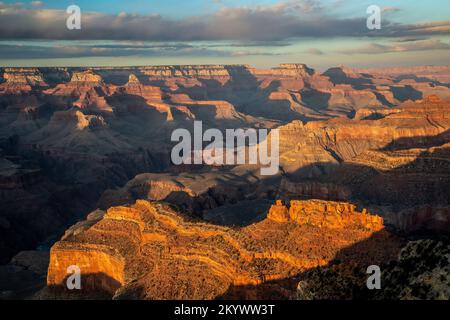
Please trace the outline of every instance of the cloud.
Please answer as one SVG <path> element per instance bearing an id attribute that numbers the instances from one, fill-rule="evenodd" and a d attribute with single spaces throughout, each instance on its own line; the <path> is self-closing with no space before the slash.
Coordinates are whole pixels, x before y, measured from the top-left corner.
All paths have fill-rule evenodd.
<path id="1" fill-rule="evenodd" d="M 431 40 L 424 40 L 405 42 L 399 42 L 393 45 L 388 45 L 373 43 L 362 47 L 351 49 L 338 51 L 338 53 L 347 54 L 379 54 L 397 52 L 425 51 L 430 50 L 450 50 L 450 44 L 443 42 L 439 40 Z"/>
<path id="2" fill-rule="evenodd" d="M 398 42 L 413 42 L 423 40 L 427 40 L 427 38 L 425 37 L 409 37 L 405 38 L 394 39 L 391 41 Z"/>
<path id="3" fill-rule="evenodd" d="M 316 48 L 310 48 L 306 50 L 305 53 L 313 55 L 322 55 L 326 54 L 322 51 Z"/>
<path id="4" fill-rule="evenodd" d="M 248 7 L 221 7 L 216 13 L 200 16 L 193 16 L 176 19 L 170 19 L 157 15 L 143 15 L 120 13 L 115 15 L 92 12 L 82 12 L 82 30 L 68 30 L 66 26 L 67 12 L 60 10 L 51 10 L 39 8 L 25 9 L 19 6 L 0 5 L 0 39 L 23 39 L 86 40 L 131 40 L 154 41 L 213 41 L 222 40 L 259 42 L 278 42 L 289 41 L 293 38 L 312 37 L 318 38 L 339 37 L 413 37 L 450 34 L 450 20 L 423 24 L 406 25 L 383 20 L 382 30 L 367 30 L 366 25 L 366 15 L 359 18 L 344 18 L 331 15 L 328 8 L 323 7 L 320 1 L 310 0 L 292 0 L 271 5 Z"/>
<path id="5" fill-rule="evenodd" d="M 311 17 L 300 17 L 296 14 L 286 12 L 284 8 L 275 7 L 253 9 L 247 8 L 225 8 L 212 15 L 206 16 L 189 17 L 178 20 L 166 19 L 158 15 L 131 15 L 127 14 L 111 15 L 96 13 L 82 13 L 82 30 L 67 30 L 66 25 L 67 14 L 63 11 L 51 10 L 27 10 L 12 8 L 0 12 L 0 39 L 52 39 L 59 40 L 63 39 L 72 40 L 80 39 L 89 40 L 128 40 L 175 41 L 216 40 L 277 41 L 285 40 L 293 37 L 312 36 L 322 37 L 327 36 L 356 36 L 366 34 L 365 19 L 338 19 L 332 18 L 319 20 Z"/>
<path id="6" fill-rule="evenodd" d="M 294 12 L 300 14 L 307 14 L 318 13 L 323 12 L 324 8 L 320 1 L 316 0 L 291 0 L 287 1 L 283 1 L 273 5 L 265 6 L 260 6 L 256 8 L 265 11 L 288 12 Z"/>
<path id="7" fill-rule="evenodd" d="M 398 24 L 390 28 L 387 28 L 386 33 L 385 31 L 386 36 L 399 37 L 420 37 L 438 35 L 450 35 L 450 19 L 445 21 L 438 21 L 427 23 L 418 24 L 412 25 L 400 25 Z"/>
<path id="8" fill-rule="evenodd" d="M 22 8 L 23 5 L 24 4 L 19 2 L 11 4 L 6 4 L 0 1 L 0 13 L 4 11 L 11 10 L 16 10 Z"/>
<path id="9" fill-rule="evenodd" d="M 35 7 L 39 7 L 44 5 L 44 2 L 42 1 L 33 1 L 32 0 L 31 5 Z"/>
<path id="10" fill-rule="evenodd" d="M 131 56 L 150 57 L 188 57 L 192 56 L 209 57 L 231 57 L 254 56 L 270 56 L 278 54 L 262 50 L 216 50 L 213 46 L 195 45 L 189 45 L 181 43 L 170 43 L 166 44 L 162 43 L 149 44 L 129 43 L 98 44 L 93 42 L 89 44 L 72 44 L 74 45 L 58 44 L 49 46 L 39 44 L 39 42 L 33 42 L 33 44 L 0 44 L 0 59 L 45 59 L 68 58 L 95 57 L 127 57 Z"/>
<path id="11" fill-rule="evenodd" d="M 284 41 L 234 41 L 232 42 L 225 42 L 213 44 L 208 44 L 209 47 L 287 47 L 292 45 L 292 43 Z"/>
<path id="12" fill-rule="evenodd" d="M 401 9 L 397 7 L 389 6 L 387 7 L 382 8 L 382 13 L 392 13 L 401 11 Z"/>

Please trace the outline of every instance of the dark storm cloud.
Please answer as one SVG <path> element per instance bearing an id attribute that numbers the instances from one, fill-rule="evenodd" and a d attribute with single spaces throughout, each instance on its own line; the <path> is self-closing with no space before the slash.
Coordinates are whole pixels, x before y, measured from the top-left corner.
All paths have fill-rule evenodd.
<path id="1" fill-rule="evenodd" d="M 302 37 L 366 36 L 399 37 L 426 36 L 440 34 L 450 34 L 450 21 L 436 22 L 426 24 L 410 25 L 395 24 L 384 19 L 382 30 L 369 31 L 366 27 L 366 17 L 356 18 L 340 18 L 327 15 L 322 8 L 314 5 L 315 1 L 301 1 L 301 6 L 294 2 L 251 8 L 224 8 L 212 15 L 182 18 L 178 20 L 168 19 L 158 15 L 137 15 L 121 13 L 117 15 L 83 12 L 82 17 L 82 30 L 67 30 L 66 25 L 66 20 L 68 16 L 65 11 L 36 9 L 32 10 L 24 9 L 18 6 L 4 6 L 0 11 L 0 39 L 109 40 L 187 41 L 210 40 L 265 41 L 280 41 Z"/>

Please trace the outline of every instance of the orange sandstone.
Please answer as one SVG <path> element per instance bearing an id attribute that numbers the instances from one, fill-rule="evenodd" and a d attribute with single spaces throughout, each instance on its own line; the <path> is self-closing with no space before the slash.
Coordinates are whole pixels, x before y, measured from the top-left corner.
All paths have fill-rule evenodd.
<path id="1" fill-rule="evenodd" d="M 162 203 L 139 200 L 129 207 L 113 207 L 96 223 L 91 226 L 83 224 L 80 232 L 72 232 L 52 247 L 48 278 L 48 285 L 52 288 L 64 288 L 68 266 L 76 265 L 80 266 L 83 294 L 88 296 L 97 292 L 106 292 L 118 299 L 212 299 L 221 297 L 236 298 L 270 298 L 274 291 L 287 298 L 288 289 L 295 283 L 295 275 L 312 268 L 326 266 L 337 257 L 344 262 L 363 266 L 388 260 L 396 255 L 400 242 L 397 238 L 382 228 L 382 219 L 354 212 L 354 207 L 349 204 L 313 201 L 292 201 L 289 211 L 279 200 L 270 211 L 267 219 L 243 228 L 233 228 L 215 225 L 192 219 Z M 296 223 L 276 223 L 280 222 L 292 221 Z M 352 254 L 341 254 L 347 250 Z M 72 292 L 66 292 L 65 295 L 71 296 Z"/>

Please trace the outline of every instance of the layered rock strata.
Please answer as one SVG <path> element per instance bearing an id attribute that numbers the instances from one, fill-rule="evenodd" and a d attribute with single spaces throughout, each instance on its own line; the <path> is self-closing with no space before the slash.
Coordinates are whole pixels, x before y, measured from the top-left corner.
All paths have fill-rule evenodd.
<path id="1" fill-rule="evenodd" d="M 364 228 L 371 231 L 381 231 L 384 227 L 383 219 L 378 216 L 369 214 L 365 208 L 360 212 L 356 211 L 356 206 L 352 204 L 317 200 L 299 201 L 291 201 L 289 209 L 283 205 L 281 201 L 277 200 L 276 204 L 271 207 L 267 217 L 269 219 L 278 222 L 294 222 L 300 225 L 311 225 L 319 227 L 334 228 L 341 228 L 353 226 Z"/>
<path id="2" fill-rule="evenodd" d="M 322 222 L 313 224 L 277 223 L 270 218 L 244 228 L 221 227 L 191 219 L 161 203 L 139 200 L 129 207 L 114 207 L 107 210 L 103 217 L 90 227 L 83 224 L 81 231 L 70 234 L 52 246 L 48 276 L 49 295 L 70 297 L 70 292 L 64 291 L 65 281 L 68 277 L 67 268 L 73 264 L 80 267 L 84 295 L 106 292 L 118 299 L 210 299 L 222 297 L 261 298 L 288 297 L 293 282 L 288 279 L 307 269 L 329 264 L 340 251 L 362 242 L 367 242 L 342 258 L 345 263 L 360 265 L 388 260 L 396 254 L 400 240 L 382 229 L 382 220 L 377 220 L 369 226 L 350 212 L 352 222 L 340 225 L 325 219 L 327 208 L 341 208 L 339 203 L 320 204 L 313 202 L 297 202 L 297 208 L 304 208 L 304 215 Z M 271 290 L 267 290 L 266 284 L 270 284 Z M 346 204 L 348 211 L 353 207 Z"/>

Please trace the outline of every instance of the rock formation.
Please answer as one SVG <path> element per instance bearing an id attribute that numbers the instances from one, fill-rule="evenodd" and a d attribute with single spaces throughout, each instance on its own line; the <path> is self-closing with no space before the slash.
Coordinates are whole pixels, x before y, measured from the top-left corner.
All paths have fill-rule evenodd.
<path id="1" fill-rule="evenodd" d="M 72 84 L 92 86 L 100 86 L 104 83 L 102 78 L 101 76 L 96 74 L 92 71 L 90 70 L 86 70 L 88 71 L 81 72 L 77 72 L 73 73 L 73 74 L 70 81 Z"/>
<path id="2" fill-rule="evenodd" d="M 74 107 L 82 109 L 88 109 L 91 111 L 112 112 L 112 108 L 108 104 L 104 96 L 110 95 L 113 89 L 108 86 L 106 86 L 101 76 L 95 73 L 91 70 L 79 72 L 73 72 L 70 82 L 59 84 L 54 88 L 44 91 L 45 94 L 59 97 L 58 104 L 70 104 Z"/>
<path id="3" fill-rule="evenodd" d="M 277 222 L 283 223 L 284 222 L 289 222 L 290 220 L 290 216 L 288 208 L 284 206 L 281 200 L 277 200 L 275 205 L 272 205 L 268 213 L 267 219 Z"/>
<path id="4" fill-rule="evenodd" d="M 0 84 L 0 93 L 7 94 L 20 94 L 24 93 L 29 92 L 35 88 L 40 87 L 44 88 L 48 86 L 44 79 L 44 77 L 40 70 L 36 68 L 5 68 L 3 75 L 5 82 Z"/>
<path id="5" fill-rule="evenodd" d="M 279 199 L 276 204 L 271 207 L 267 218 L 277 222 L 294 222 L 300 225 L 310 225 L 318 227 L 335 228 L 343 228 L 353 226 L 367 229 L 374 232 L 382 230 L 384 227 L 383 219 L 378 216 L 368 214 L 366 208 L 359 212 L 355 211 L 356 206 L 351 204 L 317 200 L 299 201 L 295 200 L 290 202 L 290 208 L 285 207 Z"/>
<path id="6" fill-rule="evenodd" d="M 238 287 L 255 286 L 245 292 L 246 297 L 270 298 L 271 291 L 265 292 L 264 283 L 292 277 L 305 270 L 330 263 L 339 250 L 373 237 L 368 247 L 355 252 L 344 262 L 362 265 L 369 262 L 384 261 L 394 256 L 401 242 L 382 228 L 382 221 L 372 229 L 363 228 L 357 223 L 338 226 L 325 221 L 319 224 L 281 224 L 268 219 L 244 228 L 221 227 L 191 219 L 161 203 L 140 200 L 128 207 L 114 207 L 109 209 L 99 221 L 101 214 L 96 215 L 94 224 L 90 226 L 80 225 L 81 231 L 71 233 L 52 247 L 48 277 L 48 296 L 70 297 L 70 293 L 64 290 L 67 268 L 72 265 L 78 265 L 81 271 L 83 293 L 89 296 L 103 292 L 118 299 L 208 299 L 220 297 L 236 297 L 242 294 Z M 305 208 L 309 217 L 316 216 L 317 221 L 324 219 L 327 213 L 322 211 L 327 204 L 306 203 L 298 202 L 297 206 Z M 292 280 L 273 289 L 282 296 L 287 293 Z M 330 209 L 341 204 L 329 203 Z"/>

